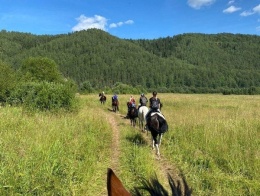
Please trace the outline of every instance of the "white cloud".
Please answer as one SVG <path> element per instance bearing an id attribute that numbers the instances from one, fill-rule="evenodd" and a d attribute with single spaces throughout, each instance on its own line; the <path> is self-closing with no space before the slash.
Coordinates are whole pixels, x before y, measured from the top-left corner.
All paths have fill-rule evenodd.
<path id="1" fill-rule="evenodd" d="M 232 4 L 236 1 L 234 0 L 230 0 L 228 3 L 228 5 Z"/>
<path id="2" fill-rule="evenodd" d="M 116 28 L 121 26 L 125 24 L 131 24 L 135 23 L 131 20 L 128 20 L 124 22 L 112 23 L 109 25 L 109 28 Z"/>
<path id="3" fill-rule="evenodd" d="M 105 17 L 97 15 L 95 15 L 92 17 L 87 17 L 84 15 L 79 15 L 81 16 L 75 19 L 79 22 L 72 28 L 72 31 L 76 31 L 85 30 L 89 29 L 94 28 L 100 29 L 106 31 L 107 29 L 105 28 L 109 25 L 107 23 L 108 19 L 105 18 Z M 124 22 L 112 23 L 109 26 L 109 28 L 116 28 L 121 26 L 125 24 L 131 24 L 135 23 L 131 20 L 128 20 Z"/>
<path id="4" fill-rule="evenodd" d="M 135 22 L 132 20 L 129 20 L 125 21 L 125 24 L 133 24 Z"/>
<path id="5" fill-rule="evenodd" d="M 208 6 L 214 3 L 216 1 L 214 0 L 188 0 L 188 5 L 193 8 L 198 9 L 199 9 L 204 6 Z"/>
<path id="6" fill-rule="evenodd" d="M 255 13 L 251 11 L 244 11 L 239 15 L 243 16 L 247 16 L 252 15 Z"/>
<path id="7" fill-rule="evenodd" d="M 239 10 L 241 10 L 241 8 L 233 6 L 228 7 L 227 9 L 223 10 L 223 13 L 231 13 L 235 12 Z"/>
<path id="8" fill-rule="evenodd" d="M 98 28 L 96 29 L 106 30 L 107 23 L 107 19 L 104 17 L 97 15 L 96 15 L 93 17 L 87 17 L 84 15 L 80 15 L 80 17 L 76 19 L 78 22 L 72 29 L 72 31 L 76 31 L 85 30 L 92 28 Z"/>
<path id="9" fill-rule="evenodd" d="M 260 3 L 259 5 L 253 8 L 253 12 L 256 13 L 260 14 Z"/>
<path id="10" fill-rule="evenodd" d="M 260 14 L 260 4 L 258 5 L 251 10 L 249 11 L 245 11 L 240 14 L 242 16 L 247 16 L 255 14 Z"/>

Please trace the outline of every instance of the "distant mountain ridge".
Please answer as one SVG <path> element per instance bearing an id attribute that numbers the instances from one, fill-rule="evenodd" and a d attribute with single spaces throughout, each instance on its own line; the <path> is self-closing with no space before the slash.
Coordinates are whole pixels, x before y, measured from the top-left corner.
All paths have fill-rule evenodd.
<path id="1" fill-rule="evenodd" d="M 195 33 L 185 34 L 151 40 L 146 40 L 142 39 L 138 40 L 121 39 L 101 30 L 93 29 L 68 34 L 54 35 L 46 35 L 38 36 L 26 33 L 10 32 L 2 30 L 0 33 L 0 54 L 1 60 L 8 63 L 18 70 L 23 60 L 31 56 L 43 56 L 55 60 L 64 76 L 75 80 L 78 85 L 86 81 L 90 82 L 95 89 L 112 86 L 117 82 L 135 86 L 139 85 L 150 90 L 155 89 L 162 92 L 192 92 L 196 93 L 219 92 L 235 92 L 250 93 L 260 91 L 260 36 L 236 34 L 199 34 Z"/>

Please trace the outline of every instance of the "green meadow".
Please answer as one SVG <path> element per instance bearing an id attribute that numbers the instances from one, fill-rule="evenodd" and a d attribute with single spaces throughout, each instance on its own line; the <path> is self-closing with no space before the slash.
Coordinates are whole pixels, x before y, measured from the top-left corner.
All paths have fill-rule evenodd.
<path id="1" fill-rule="evenodd" d="M 236 95 L 225 96 L 218 94 L 213 95 L 161 94 L 157 95 L 163 103 L 162 112 L 168 121 L 169 129 L 163 136 L 161 148 L 161 160 L 156 159 L 155 152 L 151 150 L 150 134 L 141 132 L 138 127 L 130 127 L 130 120 L 124 118 L 127 112 L 126 103 L 131 95 L 119 95 L 120 109 L 118 114 L 111 112 L 111 95 L 107 95 L 108 100 L 105 105 L 101 105 L 97 94 L 79 96 L 80 108 L 77 112 L 51 114 L 44 112 L 34 113 L 28 112 L 19 107 L 0 107 L 0 195 L 107 195 L 106 186 L 106 174 L 108 166 L 113 169 L 128 190 L 140 185 L 139 180 L 157 175 L 158 179 L 169 189 L 165 172 L 182 172 L 193 191 L 193 195 L 260 195 L 260 96 Z M 134 95 L 137 101 L 140 95 Z"/>

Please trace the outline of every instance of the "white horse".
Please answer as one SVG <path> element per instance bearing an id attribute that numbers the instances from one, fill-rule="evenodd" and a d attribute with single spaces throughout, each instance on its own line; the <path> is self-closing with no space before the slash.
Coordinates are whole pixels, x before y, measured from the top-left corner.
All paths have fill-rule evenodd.
<path id="1" fill-rule="evenodd" d="M 149 110 L 148 107 L 145 106 L 141 106 L 138 111 L 139 124 L 139 128 L 141 128 L 141 130 L 145 132 L 145 128 L 144 127 L 146 123 L 146 121 L 145 117 Z"/>

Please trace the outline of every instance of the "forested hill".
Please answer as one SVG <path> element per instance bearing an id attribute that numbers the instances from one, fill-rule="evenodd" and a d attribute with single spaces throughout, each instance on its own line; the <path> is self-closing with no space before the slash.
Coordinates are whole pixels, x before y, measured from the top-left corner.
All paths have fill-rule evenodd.
<path id="1" fill-rule="evenodd" d="M 55 60 L 64 76 L 71 78 L 76 81 L 79 85 L 85 82 L 89 82 L 94 89 L 102 89 L 104 86 L 111 87 L 118 82 L 134 86 L 139 85 L 149 90 L 155 89 L 161 92 L 194 92 L 198 93 L 211 92 L 217 92 L 248 93 L 252 94 L 256 93 L 260 94 L 260 36 L 233 34 L 184 34 L 171 37 L 162 38 L 151 40 L 132 40 L 120 39 L 100 30 L 95 29 L 53 36 L 49 35 L 38 36 L 24 33 L 0 31 L 0 56 L 1 60 L 18 69 L 26 58 L 33 56 L 43 56 Z"/>

